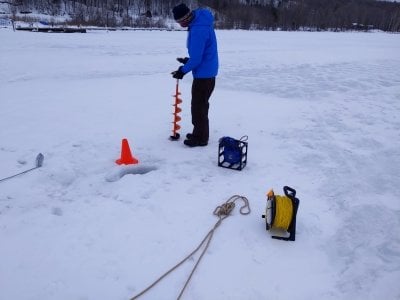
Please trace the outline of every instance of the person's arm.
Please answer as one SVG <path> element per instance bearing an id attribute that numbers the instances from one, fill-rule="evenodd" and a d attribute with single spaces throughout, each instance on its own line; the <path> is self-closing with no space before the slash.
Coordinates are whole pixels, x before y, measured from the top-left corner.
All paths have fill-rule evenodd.
<path id="1" fill-rule="evenodd" d="M 205 47 L 208 37 L 209 33 L 206 27 L 197 28 L 191 29 L 190 35 L 190 39 L 188 42 L 188 47 L 189 59 L 187 63 L 183 66 L 182 70 L 184 73 L 188 73 L 197 67 L 202 61 L 204 51 Z"/>

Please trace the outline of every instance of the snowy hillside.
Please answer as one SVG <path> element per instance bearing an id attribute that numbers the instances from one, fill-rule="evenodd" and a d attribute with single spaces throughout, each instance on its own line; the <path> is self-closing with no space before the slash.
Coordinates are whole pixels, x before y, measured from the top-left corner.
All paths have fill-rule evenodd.
<path id="1" fill-rule="evenodd" d="M 211 141 L 207 147 L 192 149 L 168 140 L 172 127 L 172 107 L 175 82 L 169 74 L 179 66 L 174 58 L 185 55 L 186 32 L 148 31 L 90 32 L 86 34 L 44 34 L 0 29 L 0 179 L 33 167 L 37 153 L 44 153 L 44 166 L 29 173 L 0 182 L 0 299 L 37 300 L 130 299 L 193 250 L 215 223 L 214 209 L 236 193 L 248 197 L 251 215 L 239 215 L 239 202 L 232 215 L 221 224 L 182 299 L 308 299 L 400 299 L 400 251 L 400 37 L 393 34 L 217 31 L 220 54 L 220 72 L 210 106 Z M 275 241 L 265 229 L 264 212 L 267 192 L 271 187 L 280 195 L 285 184 L 295 188 L 300 201 L 295 242 Z M 218 139 L 223 136 L 239 137 L 249 135 L 248 165 L 241 172 L 217 167 Z M 176 299 L 193 266 L 197 255 L 141 298 L 146 299 Z M 181 135 L 191 131 L 190 108 L 191 75 L 187 75 L 179 84 L 182 94 Z M 127 138 L 144 174 L 137 174 L 138 167 L 116 166 L 122 138 Z"/>

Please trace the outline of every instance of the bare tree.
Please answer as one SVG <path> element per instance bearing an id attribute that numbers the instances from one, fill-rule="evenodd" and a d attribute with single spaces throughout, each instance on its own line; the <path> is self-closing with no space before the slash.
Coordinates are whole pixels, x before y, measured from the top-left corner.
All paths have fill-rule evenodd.
<path id="1" fill-rule="evenodd" d="M 348 30 L 368 30 L 372 28 L 387 31 L 400 32 L 400 4 L 395 2 L 368 0 L 236 0 L 185 0 L 186 4 L 193 9 L 199 6 L 210 8 L 215 16 L 217 28 L 265 29 L 270 30 L 278 29 L 287 30 L 331 30 L 335 31 Z M 162 19 L 172 17 L 171 9 L 181 0 L 5 0 L 0 2 L 10 5 L 12 11 L 15 15 L 19 13 L 33 11 L 52 15 L 67 14 L 71 16 L 71 22 L 78 24 L 88 24 L 102 26 L 163 26 Z"/>

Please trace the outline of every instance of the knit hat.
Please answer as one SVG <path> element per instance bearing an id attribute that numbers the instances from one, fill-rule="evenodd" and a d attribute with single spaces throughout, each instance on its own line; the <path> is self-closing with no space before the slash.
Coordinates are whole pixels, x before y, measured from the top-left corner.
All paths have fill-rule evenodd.
<path id="1" fill-rule="evenodd" d="M 182 3 L 174 7 L 172 11 L 173 11 L 174 19 L 178 22 L 182 21 L 183 20 L 188 17 L 191 11 L 190 10 L 184 3 Z"/>

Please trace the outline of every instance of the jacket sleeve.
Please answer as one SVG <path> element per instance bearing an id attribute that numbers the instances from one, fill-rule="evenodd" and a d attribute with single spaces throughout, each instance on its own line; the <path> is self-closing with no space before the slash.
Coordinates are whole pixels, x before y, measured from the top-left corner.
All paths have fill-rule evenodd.
<path id="1" fill-rule="evenodd" d="M 204 27 L 193 28 L 190 33 L 188 43 L 188 48 L 189 58 L 188 62 L 184 65 L 182 70 L 184 73 L 188 73 L 197 67 L 202 61 L 204 51 L 208 37 L 208 29 L 205 25 Z"/>

